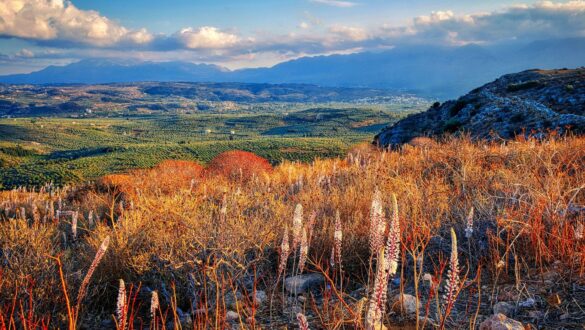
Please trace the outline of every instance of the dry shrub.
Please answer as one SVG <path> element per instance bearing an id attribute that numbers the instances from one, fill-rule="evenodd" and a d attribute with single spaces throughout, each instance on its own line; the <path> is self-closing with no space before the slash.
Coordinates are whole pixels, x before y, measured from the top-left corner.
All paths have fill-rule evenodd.
<path id="1" fill-rule="evenodd" d="M 97 183 L 100 188 L 127 194 L 134 194 L 136 186 L 135 179 L 129 174 L 110 174 L 112 175 L 107 175 L 101 178 Z"/>
<path id="2" fill-rule="evenodd" d="M 272 167 L 266 159 L 249 152 L 236 150 L 221 153 L 211 160 L 206 169 L 206 176 L 213 176 L 215 175 L 222 176 L 243 181 L 247 181 L 253 177 L 272 170 Z"/>
<path id="3" fill-rule="evenodd" d="M 426 137 L 415 137 L 408 142 L 408 145 L 416 147 L 427 148 L 432 148 L 437 146 L 438 145 L 436 141 L 430 138 Z"/>
<path id="4" fill-rule="evenodd" d="M 182 189 L 189 189 L 193 180 L 199 180 L 203 171 L 203 167 L 198 163 L 193 161 L 179 160 L 166 160 L 151 169 L 135 170 L 125 174 L 117 174 L 107 175 L 98 181 L 98 187 L 106 188 L 112 191 L 122 193 L 134 199 L 137 193 L 147 191 L 159 192 L 163 194 L 170 194 Z"/>
<path id="5" fill-rule="evenodd" d="M 352 162 L 358 164 L 364 165 L 378 154 L 379 150 L 371 143 L 364 142 L 356 145 L 351 148 L 350 149 L 347 154 L 347 161 L 351 163 Z"/>
<path id="6" fill-rule="evenodd" d="M 0 312 L 14 299 L 34 302 L 33 306 L 26 304 L 28 308 L 34 309 L 38 315 L 45 315 L 50 313 L 55 306 L 62 307 L 64 303 L 63 297 L 60 291 L 59 280 L 55 270 L 55 265 L 48 257 L 55 255 L 61 251 L 60 241 L 61 237 L 57 227 L 52 224 L 36 224 L 31 226 L 24 220 L 13 219 L 5 222 L 0 222 L 0 249 L 2 257 L 0 264 Z M 48 301 L 42 301 L 50 297 Z"/>
<path id="7" fill-rule="evenodd" d="M 162 193 L 169 194 L 178 190 L 190 188 L 192 180 L 198 180 L 201 176 L 204 168 L 198 163 L 193 161 L 179 160 L 165 160 L 152 169 L 139 172 L 141 175 L 142 186 L 144 190 L 155 190 L 160 189 Z"/>

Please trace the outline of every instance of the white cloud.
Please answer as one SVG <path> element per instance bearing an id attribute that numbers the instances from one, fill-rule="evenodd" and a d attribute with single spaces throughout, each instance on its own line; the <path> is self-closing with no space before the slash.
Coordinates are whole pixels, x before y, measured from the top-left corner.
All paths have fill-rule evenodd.
<path id="1" fill-rule="evenodd" d="M 240 37 L 234 34 L 220 31 L 217 27 L 204 26 L 197 29 L 191 28 L 185 28 L 176 33 L 175 36 L 187 49 L 221 49 L 233 47 L 241 41 Z"/>
<path id="2" fill-rule="evenodd" d="M 23 48 L 15 54 L 17 57 L 30 58 L 34 57 L 34 53 L 31 51 L 25 48 Z"/>
<path id="3" fill-rule="evenodd" d="M 495 43 L 513 40 L 521 40 L 527 42 L 534 40 L 566 37 L 585 36 L 585 0 L 556 3 L 548 1 L 530 5 L 515 5 L 500 11 L 467 15 L 457 15 L 451 11 L 440 11 L 434 12 L 429 15 L 416 17 L 409 25 L 400 27 L 383 27 L 376 33 L 378 37 L 396 42 L 425 43 L 438 43 L 456 45 L 475 43 Z"/>
<path id="4" fill-rule="evenodd" d="M 0 35 L 27 39 L 86 44 L 99 47 L 110 46 L 121 43 L 142 44 L 152 41 L 153 36 L 144 29 L 136 31 L 130 30 L 107 18 L 95 11 L 81 10 L 68 1 L 58 0 L 2 0 L 0 4 Z"/>
<path id="5" fill-rule="evenodd" d="M 452 11 L 448 10 L 446 11 L 435 11 L 430 14 L 431 15 L 425 16 L 421 16 L 417 17 L 414 19 L 414 23 L 422 25 L 427 24 L 431 24 L 439 22 L 448 20 L 453 19 L 455 15 Z"/>
<path id="6" fill-rule="evenodd" d="M 300 23 L 298 27 L 301 29 L 309 29 L 311 27 L 310 24 L 304 21 L 300 22 Z"/>
<path id="7" fill-rule="evenodd" d="M 361 41 L 365 40 L 369 38 L 368 32 L 364 29 L 359 27 L 346 26 L 342 25 L 334 25 L 329 28 L 329 32 L 337 36 L 342 38 L 344 40 L 357 41 Z"/>
<path id="8" fill-rule="evenodd" d="M 337 0 L 310 0 L 311 2 L 316 3 L 337 7 L 344 8 L 348 8 L 353 7 L 357 5 L 357 3 L 349 1 Z"/>

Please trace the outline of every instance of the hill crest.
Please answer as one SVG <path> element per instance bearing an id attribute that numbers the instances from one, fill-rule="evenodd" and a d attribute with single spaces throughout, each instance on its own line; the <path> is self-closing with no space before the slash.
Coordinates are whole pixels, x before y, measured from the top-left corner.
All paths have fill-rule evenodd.
<path id="1" fill-rule="evenodd" d="M 502 76 L 494 81 L 473 90 L 469 93 L 455 100 L 448 101 L 442 104 L 436 103 L 425 112 L 414 114 L 386 128 L 375 137 L 374 143 L 386 147 L 393 147 L 410 142 L 414 137 L 430 136 L 434 137 L 452 133 L 468 133 L 472 138 L 487 139 L 509 139 L 519 134 L 540 134 L 554 129 L 563 132 L 568 129 L 577 134 L 585 134 L 585 68 L 578 69 L 542 70 L 530 70 Z"/>

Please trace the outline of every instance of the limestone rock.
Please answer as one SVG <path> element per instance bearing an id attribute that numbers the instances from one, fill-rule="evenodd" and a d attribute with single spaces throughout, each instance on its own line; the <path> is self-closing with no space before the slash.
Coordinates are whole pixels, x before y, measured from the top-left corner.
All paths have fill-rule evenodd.
<path id="1" fill-rule="evenodd" d="M 525 329 L 522 323 L 507 317 L 502 314 L 495 314 L 480 324 L 480 330 L 523 330 Z"/>
<path id="2" fill-rule="evenodd" d="M 324 285 L 325 281 L 323 275 L 316 273 L 310 274 L 304 274 L 286 278 L 285 281 L 285 288 L 288 293 L 296 295 L 309 290 L 318 288 Z"/>
<path id="3" fill-rule="evenodd" d="M 262 305 L 268 298 L 266 292 L 261 290 L 257 290 L 254 295 L 253 300 L 254 304 L 260 306 L 258 305 Z"/>
<path id="4" fill-rule="evenodd" d="M 406 315 L 412 315 L 416 314 L 416 310 L 420 308 L 420 300 L 417 305 L 416 297 L 408 294 L 399 294 L 394 296 L 391 302 L 392 310 L 397 313 L 403 313 Z"/>
<path id="5" fill-rule="evenodd" d="M 229 322 L 234 322 L 238 320 L 239 320 L 239 314 L 234 311 L 230 311 L 232 310 L 226 312 L 226 321 Z"/>

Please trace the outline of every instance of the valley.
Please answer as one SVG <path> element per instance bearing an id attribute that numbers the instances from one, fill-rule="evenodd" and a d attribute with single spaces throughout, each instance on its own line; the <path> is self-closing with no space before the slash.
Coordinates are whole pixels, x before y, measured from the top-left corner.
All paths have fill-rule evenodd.
<path id="1" fill-rule="evenodd" d="M 72 86 L 4 86 L 4 106 L 0 111 L 4 118 L 0 118 L 0 187 L 7 189 L 19 186 L 41 185 L 50 182 L 60 185 L 94 179 L 107 174 L 125 171 L 130 169 L 151 167 L 166 159 L 194 160 L 205 163 L 222 151 L 237 149 L 256 153 L 276 164 L 284 160 L 309 162 L 313 159 L 342 156 L 353 144 L 371 141 L 373 136 L 383 127 L 411 113 L 424 110 L 430 104 L 426 100 L 410 96 L 385 95 L 384 91 L 343 89 L 329 89 L 327 94 L 321 88 L 310 86 L 294 87 L 249 84 L 239 88 L 204 84 L 170 84 L 139 83 L 128 85 Z M 297 102 L 277 102 L 284 99 L 297 100 Z"/>

